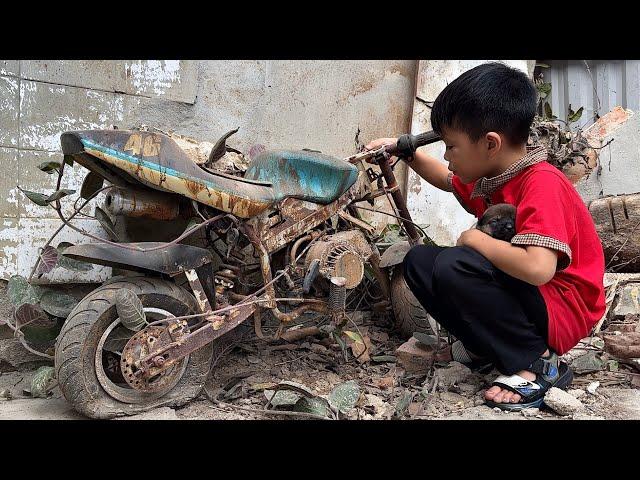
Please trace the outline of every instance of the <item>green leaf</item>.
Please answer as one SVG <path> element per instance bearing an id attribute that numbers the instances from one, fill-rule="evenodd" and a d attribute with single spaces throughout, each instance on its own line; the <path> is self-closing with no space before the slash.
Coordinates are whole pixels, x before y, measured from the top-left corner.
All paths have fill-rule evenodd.
<path id="1" fill-rule="evenodd" d="M 139 298 L 134 292 L 129 289 L 123 288 L 118 291 L 115 296 L 116 308 L 118 315 L 123 326 L 135 332 L 139 331 L 147 325 L 146 317 L 141 300 Z"/>
<path id="2" fill-rule="evenodd" d="M 58 266 L 68 269 L 68 270 L 80 272 L 89 271 L 93 269 L 93 264 L 65 257 L 61 254 L 70 246 L 73 246 L 73 244 L 66 242 L 61 242 L 57 247 L 58 255 Z"/>
<path id="3" fill-rule="evenodd" d="M 52 290 L 48 290 L 41 296 L 40 305 L 44 311 L 56 317 L 64 318 L 66 319 L 75 306 L 80 302 L 72 296 Z"/>
<path id="4" fill-rule="evenodd" d="M 345 414 L 350 409 L 354 407 L 360 395 L 360 388 L 356 381 L 352 380 L 341 384 L 334 388 L 329 395 L 328 400 L 329 404 L 335 409 Z"/>
<path id="5" fill-rule="evenodd" d="M 358 333 L 351 331 L 343 331 L 343 335 L 344 334 L 348 337 L 355 342 L 357 342 L 364 343 L 364 342 L 362 338 Z"/>
<path id="6" fill-rule="evenodd" d="M 50 195 L 47 199 L 47 203 L 51 203 L 52 202 L 60 199 L 68 195 L 71 195 L 75 193 L 75 190 L 67 189 L 62 189 L 57 191 Z"/>
<path id="7" fill-rule="evenodd" d="M 120 325 L 115 328 L 110 333 L 102 347 L 104 350 L 109 351 L 115 353 L 120 353 L 133 335 L 132 331 L 125 327 Z"/>
<path id="8" fill-rule="evenodd" d="M 274 390 L 264 390 L 265 397 L 270 401 L 271 405 L 275 407 L 282 406 L 294 406 L 301 397 L 301 395 L 292 391 L 286 390 L 279 390 L 274 394 Z"/>
<path id="9" fill-rule="evenodd" d="M 326 400 L 318 397 L 311 398 L 305 397 L 301 397 L 295 404 L 293 410 L 298 412 L 302 412 L 314 414 L 326 417 L 330 417 L 331 413 L 328 405 Z"/>
<path id="10" fill-rule="evenodd" d="M 19 275 L 14 275 L 9 280 L 7 286 L 7 293 L 10 301 L 16 308 L 23 304 L 35 304 L 39 301 L 39 297 L 33 286 L 28 283 L 27 279 Z"/>
<path id="11" fill-rule="evenodd" d="M 401 398 L 396 406 L 395 413 L 396 417 L 403 417 L 407 409 L 413 398 L 414 394 L 410 392 L 406 392 Z"/>
<path id="12" fill-rule="evenodd" d="M 64 163 L 69 164 L 67 165 L 73 166 L 74 162 L 73 157 L 72 155 L 64 155 Z"/>
<path id="13" fill-rule="evenodd" d="M 37 272 L 39 274 L 47 273 L 54 269 L 57 263 L 58 259 L 58 251 L 54 248 L 52 246 L 48 245 L 40 252 L 39 257 L 40 260 L 38 265 Z"/>
<path id="14" fill-rule="evenodd" d="M 47 366 L 43 366 L 37 370 L 32 378 L 31 383 L 30 392 L 32 397 L 46 398 L 50 390 L 55 384 L 55 371 L 53 367 Z"/>
<path id="15" fill-rule="evenodd" d="M 102 188 L 104 182 L 104 178 L 96 172 L 90 171 L 85 178 L 82 185 L 80 192 L 80 196 L 85 199 L 89 199 L 93 194 Z"/>
<path id="16" fill-rule="evenodd" d="M 536 86 L 538 91 L 542 96 L 542 94 L 547 95 L 551 92 L 552 88 L 552 87 L 551 83 L 541 83 L 537 85 Z"/>
<path id="17" fill-rule="evenodd" d="M 35 203 L 40 206 L 48 206 L 47 196 L 41 193 L 24 190 L 21 187 L 17 187 L 20 191 L 24 193 L 25 196 Z"/>
<path id="18" fill-rule="evenodd" d="M 120 240 L 114 230 L 114 226 L 110 218 L 101 208 L 96 206 L 95 209 L 95 216 L 98 221 L 102 227 L 107 233 L 111 240 L 118 242 Z"/>
<path id="19" fill-rule="evenodd" d="M 42 163 L 38 165 L 38 169 L 45 172 L 49 174 L 51 174 L 55 171 L 59 170 L 61 167 L 61 163 L 53 161 L 48 161 Z"/>
<path id="20" fill-rule="evenodd" d="M 576 122 L 581 118 L 583 111 L 583 107 L 580 107 L 576 112 L 572 112 L 571 109 L 569 110 L 568 123 L 571 123 Z"/>

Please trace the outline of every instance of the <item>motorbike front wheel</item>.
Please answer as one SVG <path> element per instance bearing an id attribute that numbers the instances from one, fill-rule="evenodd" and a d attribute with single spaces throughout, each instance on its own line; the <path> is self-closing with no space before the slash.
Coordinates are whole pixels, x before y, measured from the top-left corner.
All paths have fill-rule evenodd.
<path id="1" fill-rule="evenodd" d="M 201 393 L 210 368 L 213 351 L 212 343 L 192 353 L 167 372 L 167 378 L 163 379 L 162 389 L 148 392 L 133 389 L 124 380 L 120 367 L 121 346 L 135 333 L 121 326 L 117 313 L 115 298 L 117 291 L 123 288 L 130 289 L 140 298 L 148 321 L 158 320 L 166 317 L 187 315 L 198 312 L 196 300 L 189 292 L 168 281 L 149 277 L 126 277 L 105 284 L 87 295 L 71 312 L 58 337 L 55 352 L 55 370 L 60 388 L 66 400 L 70 402 L 75 410 L 91 418 L 112 418 L 117 416 L 132 415 L 160 406 L 181 406 Z"/>
<path id="2" fill-rule="evenodd" d="M 432 326 L 436 323 L 428 314 L 408 286 L 404 278 L 401 265 L 396 265 L 391 276 L 391 294 L 392 306 L 395 319 L 395 326 L 402 338 L 410 338 L 414 332 L 419 332 L 429 334 L 434 334 Z"/>

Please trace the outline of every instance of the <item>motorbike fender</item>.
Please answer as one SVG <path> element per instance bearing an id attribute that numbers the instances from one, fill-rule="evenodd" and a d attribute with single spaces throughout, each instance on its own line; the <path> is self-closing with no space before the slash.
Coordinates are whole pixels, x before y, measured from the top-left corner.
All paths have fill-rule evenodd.
<path id="1" fill-rule="evenodd" d="M 155 272 L 173 276 L 188 270 L 195 269 L 213 261 L 213 255 L 206 249 L 189 245 L 179 244 L 168 245 L 162 242 L 136 242 L 122 245 L 138 247 L 142 250 L 125 249 L 104 243 L 94 243 L 71 246 L 65 249 L 62 255 L 69 258 L 95 264 L 113 267 L 121 269 L 147 273 Z M 155 250 L 145 251 L 154 248 Z"/>
<path id="2" fill-rule="evenodd" d="M 390 267 L 401 263 L 409 250 L 410 250 L 411 246 L 408 241 L 403 241 L 395 244 L 390 247 L 385 251 L 381 257 L 380 263 L 380 267 L 383 268 Z"/>

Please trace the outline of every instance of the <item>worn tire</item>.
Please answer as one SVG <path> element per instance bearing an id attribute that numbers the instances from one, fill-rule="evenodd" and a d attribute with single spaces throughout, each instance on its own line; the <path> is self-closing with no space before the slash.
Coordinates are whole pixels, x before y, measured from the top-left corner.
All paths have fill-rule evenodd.
<path id="1" fill-rule="evenodd" d="M 185 290 L 168 281 L 149 277 L 132 277 L 119 279 L 102 286 L 89 294 L 72 310 L 58 337 L 55 352 L 55 371 L 60 388 L 66 400 L 79 412 L 91 418 L 112 418 L 118 416 L 138 414 L 149 409 L 161 406 L 181 406 L 200 394 L 210 369 L 213 350 L 213 342 L 190 355 L 185 371 L 177 384 L 163 396 L 146 400 L 142 395 L 140 403 L 127 403 L 117 400 L 107 393 L 100 383 L 96 374 L 95 357 L 99 339 L 108 327 L 117 317 L 115 302 L 115 293 L 122 288 L 130 289 L 138 295 L 144 307 L 161 308 L 176 316 L 197 312 L 197 304 L 195 298 Z"/>
<path id="2" fill-rule="evenodd" d="M 418 300 L 411 291 L 404 278 L 401 265 L 396 265 L 392 274 L 391 281 L 391 298 L 393 311 L 395 319 L 395 327 L 402 338 L 410 338 L 414 332 L 420 332 L 430 334 L 434 333 L 429 320 L 429 316 Z"/>

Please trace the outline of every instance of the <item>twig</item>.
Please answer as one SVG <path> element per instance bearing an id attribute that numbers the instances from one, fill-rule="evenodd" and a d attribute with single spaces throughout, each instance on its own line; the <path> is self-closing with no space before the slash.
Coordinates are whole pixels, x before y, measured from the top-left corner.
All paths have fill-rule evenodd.
<path id="1" fill-rule="evenodd" d="M 617 255 L 624 247 L 627 243 L 638 226 L 640 226 L 640 220 L 627 235 L 625 240 L 621 246 L 612 256 L 610 260 L 605 267 L 605 269 L 609 267 L 609 266 L 613 260 Z"/>
<path id="2" fill-rule="evenodd" d="M 274 366 L 284 365 L 290 363 L 292 363 L 298 360 L 300 360 L 304 358 L 309 356 L 309 353 L 305 353 L 305 354 L 291 360 L 274 364 Z"/>
<path id="3" fill-rule="evenodd" d="M 401 220 L 406 221 L 412 224 L 419 229 L 425 238 L 429 238 L 428 236 L 422 227 L 414 222 L 403 217 L 386 212 L 375 209 L 372 209 L 365 207 L 355 205 L 351 205 L 355 208 L 373 212 L 383 214 L 394 217 Z"/>
<path id="4" fill-rule="evenodd" d="M 219 406 L 224 406 L 239 410 L 262 415 L 280 416 L 284 416 L 323 420 L 331 420 L 331 419 L 323 416 L 304 412 L 280 411 L 271 410 L 255 409 L 246 407 L 242 407 L 221 401 L 211 395 L 205 386 L 204 391 L 206 396 L 211 402 Z"/>

